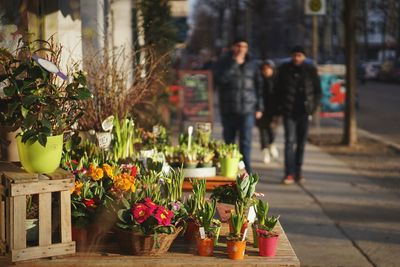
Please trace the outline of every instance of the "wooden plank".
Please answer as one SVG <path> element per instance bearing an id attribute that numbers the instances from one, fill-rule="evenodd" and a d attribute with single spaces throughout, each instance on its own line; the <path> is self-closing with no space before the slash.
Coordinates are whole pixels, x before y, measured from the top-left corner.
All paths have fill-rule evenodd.
<path id="1" fill-rule="evenodd" d="M 202 178 L 206 180 L 206 190 L 211 190 L 218 186 L 224 185 L 228 185 L 234 183 L 235 183 L 235 179 L 230 178 L 222 176 L 214 176 L 216 177 L 212 177 Z M 192 190 L 192 187 L 190 182 L 190 178 L 185 178 L 184 182 L 183 183 L 183 190 L 189 191 L 187 190 Z M 196 179 L 200 179 L 198 178 L 193 178 Z"/>
<path id="2" fill-rule="evenodd" d="M 75 242 L 69 242 L 67 243 L 60 243 L 47 246 L 43 246 L 31 247 L 23 249 L 15 249 L 11 250 L 11 256 L 12 262 L 34 259 L 50 257 L 62 255 L 75 254 Z"/>
<path id="3" fill-rule="evenodd" d="M 0 162 L 0 169 L 1 175 L 5 177 L 14 183 L 22 183 L 36 181 L 38 180 L 38 175 L 36 174 L 29 173 L 25 171 L 18 166 L 12 163 L 8 162 Z"/>
<path id="4" fill-rule="evenodd" d="M 0 241 L 5 242 L 6 242 L 6 226 L 5 228 L 6 220 L 5 202 L 1 196 L 0 209 Z"/>
<path id="5" fill-rule="evenodd" d="M 52 180 L 58 180 L 63 179 L 74 178 L 74 175 L 70 172 L 60 168 L 59 167 L 56 171 L 50 174 L 46 174 L 47 178 L 48 177 Z"/>
<path id="6" fill-rule="evenodd" d="M 52 207 L 52 200 L 51 202 L 52 193 L 43 193 L 39 194 L 39 246 L 46 246 L 51 244 L 52 232 L 52 213 L 51 215 Z"/>
<path id="7" fill-rule="evenodd" d="M 11 248 L 14 249 L 22 249 L 26 247 L 26 196 L 24 195 L 22 196 L 11 197 L 11 201 L 13 210 L 13 215 L 11 223 L 12 224 L 13 232 L 13 237 L 11 241 Z"/>
<path id="8" fill-rule="evenodd" d="M 33 194 L 53 192 L 68 190 L 68 191 L 74 187 L 74 181 L 73 177 L 68 179 L 58 180 L 41 180 L 37 182 L 32 183 L 16 184 L 12 184 L 11 187 L 11 193 L 10 191 L 11 196 L 16 196 Z"/>
<path id="9" fill-rule="evenodd" d="M 62 243 L 69 242 L 72 240 L 71 233 L 71 202 L 70 191 L 63 191 L 61 192 L 60 193 L 60 203 L 61 223 L 61 241 Z"/>
<path id="10" fill-rule="evenodd" d="M 12 233 L 13 229 L 12 228 L 11 219 L 13 214 L 12 211 L 12 207 L 11 202 L 9 197 L 8 196 L 5 200 L 6 212 L 5 210 L 6 218 L 5 224 L 6 226 L 6 242 L 8 245 L 11 244 L 12 237 L 13 237 Z"/>

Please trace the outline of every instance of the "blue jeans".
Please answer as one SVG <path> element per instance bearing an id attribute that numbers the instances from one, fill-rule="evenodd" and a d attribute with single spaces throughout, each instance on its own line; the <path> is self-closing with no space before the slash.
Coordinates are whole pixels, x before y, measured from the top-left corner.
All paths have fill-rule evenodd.
<path id="1" fill-rule="evenodd" d="M 230 144 L 236 143 L 235 142 L 237 132 L 239 132 L 239 146 L 240 152 L 243 156 L 243 160 L 245 164 L 247 173 L 251 173 L 251 166 L 250 161 L 252 138 L 252 130 L 255 122 L 255 118 L 253 112 L 248 114 L 222 114 L 221 116 L 223 128 L 223 135 L 225 143 Z"/>
<path id="2" fill-rule="evenodd" d="M 308 133 L 309 122 L 307 113 L 303 115 L 295 118 L 285 116 L 284 119 L 285 143 L 285 176 L 294 175 L 298 179 L 301 174 L 304 155 L 304 151 Z"/>

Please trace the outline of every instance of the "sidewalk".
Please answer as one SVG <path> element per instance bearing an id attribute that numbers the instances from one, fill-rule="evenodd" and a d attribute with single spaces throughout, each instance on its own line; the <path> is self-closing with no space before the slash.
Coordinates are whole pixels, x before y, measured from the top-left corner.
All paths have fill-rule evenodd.
<path id="1" fill-rule="evenodd" d="M 258 132 L 254 128 L 253 133 L 252 166 L 254 171 L 260 174 L 261 179 L 257 191 L 264 193 L 271 207 L 271 214 L 281 214 L 281 222 L 293 247 L 303 266 L 400 266 L 400 260 L 398 256 L 400 252 L 400 202 L 398 197 L 359 175 L 342 162 L 325 153 L 315 146 L 308 144 L 306 150 L 304 173 L 307 182 L 302 186 L 296 185 L 285 186 L 280 183 L 283 176 L 283 130 L 280 129 L 277 139 L 277 144 L 280 151 L 280 159 L 267 166 L 262 161 L 262 156 L 258 141 Z M 220 124 L 216 123 L 214 127 L 214 136 L 220 139 L 222 130 Z"/>

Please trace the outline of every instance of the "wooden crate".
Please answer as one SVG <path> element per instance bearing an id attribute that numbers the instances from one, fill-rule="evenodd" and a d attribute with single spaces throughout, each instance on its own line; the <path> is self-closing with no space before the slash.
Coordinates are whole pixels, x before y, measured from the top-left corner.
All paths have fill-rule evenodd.
<path id="1" fill-rule="evenodd" d="M 0 191 L 1 195 L 0 210 L 0 253 L 9 257 L 12 262 L 70 254 L 75 253 L 75 242 L 72 241 L 71 234 L 71 213 L 70 190 L 74 185 L 74 179 L 73 175 L 66 171 L 59 169 L 54 173 L 45 175 L 31 174 L 26 172 L 16 165 L 8 162 L 0 162 L 0 174 L 1 180 Z M 27 195 L 35 195 L 38 194 L 39 214 L 39 229 L 37 245 L 27 244 L 26 217 L 26 201 Z M 52 215 L 52 203 L 55 198 L 59 204 L 57 208 L 59 216 Z M 57 235 L 54 232 L 58 232 L 58 238 L 53 238 Z M 55 231 L 55 225 L 59 225 Z"/>

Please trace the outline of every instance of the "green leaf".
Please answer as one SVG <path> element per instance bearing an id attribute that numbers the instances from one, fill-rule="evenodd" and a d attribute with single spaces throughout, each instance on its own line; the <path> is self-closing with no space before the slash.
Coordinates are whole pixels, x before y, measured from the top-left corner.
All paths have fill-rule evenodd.
<path id="1" fill-rule="evenodd" d="M 23 97 L 22 102 L 22 103 L 24 106 L 28 106 L 28 107 L 32 105 L 33 103 L 37 101 L 38 97 L 34 95 L 29 95 L 25 97 Z"/>
<path id="2" fill-rule="evenodd" d="M 26 117 L 28 113 L 28 109 L 27 109 L 23 106 L 21 106 L 21 113 L 24 118 L 26 118 Z"/>
<path id="3" fill-rule="evenodd" d="M 8 104 L 8 115 L 10 115 L 10 116 L 14 113 L 17 108 L 19 104 L 16 102 L 12 102 Z"/>
<path id="4" fill-rule="evenodd" d="M 42 127 L 43 126 L 51 130 L 52 126 L 50 121 L 48 119 L 45 119 L 41 120 Z"/>
<path id="5" fill-rule="evenodd" d="M 38 142 L 44 147 L 46 146 L 47 142 L 47 136 L 45 134 L 41 133 L 38 135 Z"/>
<path id="6" fill-rule="evenodd" d="M 9 86 L 3 89 L 4 90 L 4 94 L 9 97 L 13 96 L 16 92 L 16 88 L 13 86 Z"/>
<path id="7" fill-rule="evenodd" d="M 87 99 L 92 97 L 92 94 L 88 88 L 84 87 L 79 87 L 81 88 L 78 88 L 77 97 L 80 101 L 81 100 Z"/>

